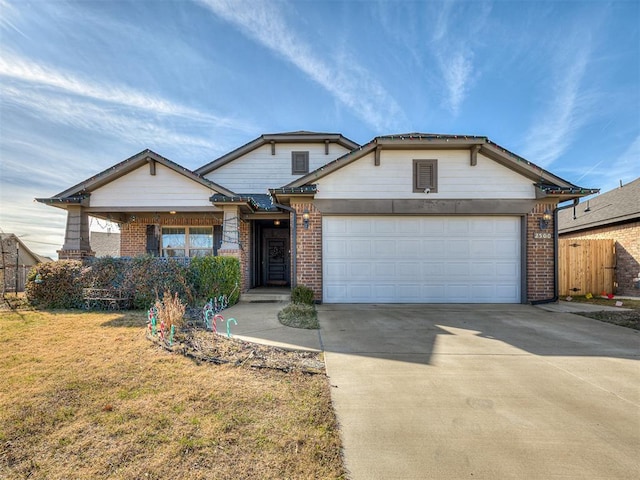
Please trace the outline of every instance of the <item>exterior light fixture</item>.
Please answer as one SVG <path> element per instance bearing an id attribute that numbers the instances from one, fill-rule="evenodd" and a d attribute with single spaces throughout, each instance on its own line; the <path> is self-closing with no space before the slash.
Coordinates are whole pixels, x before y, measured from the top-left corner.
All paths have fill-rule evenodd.
<path id="1" fill-rule="evenodd" d="M 305 229 L 308 229 L 309 227 L 309 223 L 310 215 L 308 209 L 305 209 L 302 216 L 303 221 L 303 225 Z"/>
<path id="2" fill-rule="evenodd" d="M 175 215 L 176 213 L 177 212 L 173 210 L 168 213 L 171 215 Z"/>
<path id="3" fill-rule="evenodd" d="M 549 210 L 547 209 L 542 216 L 539 221 L 539 226 L 540 230 L 544 230 L 547 229 L 552 218 L 552 216 Z"/>
<path id="4" fill-rule="evenodd" d="M 280 226 L 280 220 L 276 219 L 275 221 L 274 219 L 274 225 L 276 226 Z"/>

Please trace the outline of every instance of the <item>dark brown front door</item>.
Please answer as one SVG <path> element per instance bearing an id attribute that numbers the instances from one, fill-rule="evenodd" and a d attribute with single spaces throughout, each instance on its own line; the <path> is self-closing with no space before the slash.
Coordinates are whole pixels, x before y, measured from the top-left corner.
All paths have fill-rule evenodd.
<path id="1" fill-rule="evenodd" d="M 264 264 L 263 275 L 263 284 L 269 286 L 284 286 L 289 284 L 289 245 L 288 230 L 280 229 L 264 229 L 263 252 Z"/>

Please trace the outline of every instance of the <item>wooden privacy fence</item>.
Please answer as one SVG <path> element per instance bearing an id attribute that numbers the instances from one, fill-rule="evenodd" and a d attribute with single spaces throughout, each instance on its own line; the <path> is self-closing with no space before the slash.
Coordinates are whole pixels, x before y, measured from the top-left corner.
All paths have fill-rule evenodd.
<path id="1" fill-rule="evenodd" d="M 599 296 L 602 292 L 613 293 L 615 265 L 615 242 L 611 239 L 588 240 L 580 239 L 559 239 L 558 265 L 559 279 L 559 295 L 563 296 L 570 295 L 585 295 L 589 293 Z"/>

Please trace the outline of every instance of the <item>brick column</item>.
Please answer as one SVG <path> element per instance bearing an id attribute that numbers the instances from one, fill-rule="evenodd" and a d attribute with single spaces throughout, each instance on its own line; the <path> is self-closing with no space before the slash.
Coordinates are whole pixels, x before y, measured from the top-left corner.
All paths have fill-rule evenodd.
<path id="1" fill-rule="evenodd" d="M 537 204 L 531 213 L 527 215 L 526 236 L 527 288 L 527 302 L 552 298 L 554 294 L 555 269 L 554 234 L 554 222 L 553 218 L 549 221 L 546 229 L 540 229 L 540 222 L 546 210 L 552 214 L 555 204 Z"/>
<path id="2" fill-rule="evenodd" d="M 322 302 L 322 215 L 315 207 L 313 203 L 306 201 L 298 203 L 292 199 L 290 206 L 296 210 L 297 222 L 297 239 L 292 238 L 292 242 L 297 240 L 297 285 L 305 285 L 313 290 L 316 301 Z M 309 212 L 309 227 L 305 229 L 303 217 L 305 210 Z"/>

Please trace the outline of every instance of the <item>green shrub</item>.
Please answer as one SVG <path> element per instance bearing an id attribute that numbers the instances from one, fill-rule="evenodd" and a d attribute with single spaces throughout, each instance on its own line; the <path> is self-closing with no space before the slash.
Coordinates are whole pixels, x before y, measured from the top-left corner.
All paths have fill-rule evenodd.
<path id="1" fill-rule="evenodd" d="M 296 304 L 302 304 L 313 305 L 314 301 L 314 293 L 312 289 L 304 285 L 298 285 L 292 289 L 291 296 L 291 301 Z"/>
<path id="2" fill-rule="evenodd" d="M 239 260 L 233 257 L 217 256 L 206 256 L 204 257 L 196 257 L 191 260 L 189 268 L 189 281 L 194 291 L 194 295 L 200 302 L 205 303 L 208 299 L 222 295 L 227 295 L 229 298 L 229 307 L 238 301 L 240 294 L 241 273 Z"/>
<path id="3" fill-rule="evenodd" d="M 83 267 L 81 261 L 73 260 L 63 260 L 53 262 L 41 263 L 32 268 L 28 275 L 25 290 L 27 298 L 30 304 L 44 309 L 78 308 L 82 306 L 82 275 Z"/>
<path id="4" fill-rule="evenodd" d="M 290 303 L 279 312 L 278 313 L 278 320 L 284 325 L 295 328 L 314 329 L 319 329 L 319 324 L 317 318 L 317 312 L 315 306 L 311 304 L 295 303 Z"/>

